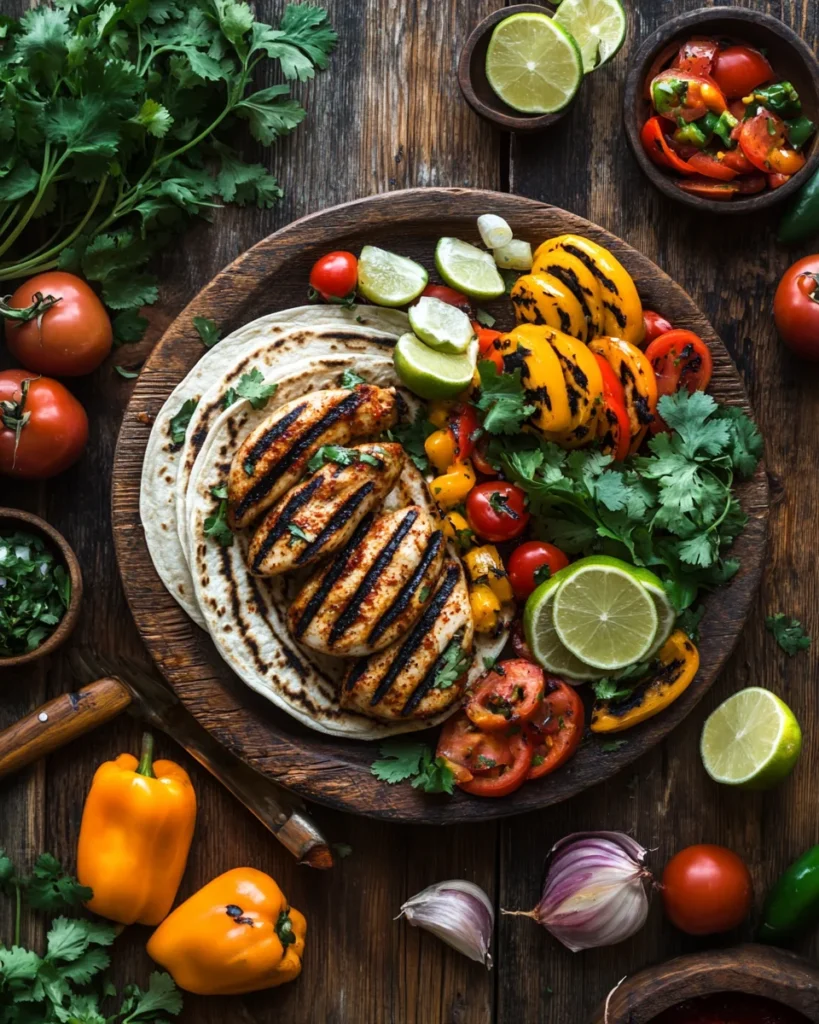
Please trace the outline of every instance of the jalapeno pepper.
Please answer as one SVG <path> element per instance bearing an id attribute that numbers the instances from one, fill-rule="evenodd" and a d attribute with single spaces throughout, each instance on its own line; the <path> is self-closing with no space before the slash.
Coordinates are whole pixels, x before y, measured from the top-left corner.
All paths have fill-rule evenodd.
<path id="1" fill-rule="evenodd" d="M 819 233 L 819 171 L 803 187 L 781 221 L 778 235 L 779 241 L 786 243 L 795 243 Z"/>
<path id="2" fill-rule="evenodd" d="M 793 938 L 819 922 L 819 845 L 812 847 L 790 866 L 778 880 L 766 899 L 761 922 L 757 936 L 758 941 L 774 944 L 778 944 Z"/>

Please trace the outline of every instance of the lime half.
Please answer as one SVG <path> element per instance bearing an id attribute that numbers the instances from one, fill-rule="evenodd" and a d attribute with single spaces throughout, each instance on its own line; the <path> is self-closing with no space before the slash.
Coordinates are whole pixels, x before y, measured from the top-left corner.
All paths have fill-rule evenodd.
<path id="1" fill-rule="evenodd" d="M 505 283 L 496 266 L 493 255 L 456 238 L 445 237 L 440 239 L 436 247 L 435 256 L 436 267 L 447 285 L 476 299 L 485 301 L 500 297 L 505 291 Z"/>
<path id="2" fill-rule="evenodd" d="M 573 573 L 560 587 L 554 600 L 553 620 L 558 636 L 570 652 L 587 664 L 604 671 L 616 670 L 642 660 L 654 645 L 659 623 L 654 600 L 640 581 L 633 566 L 615 559 L 592 558 L 584 559 L 582 565 L 575 564 Z"/>
<path id="3" fill-rule="evenodd" d="M 600 672 L 581 661 L 564 646 L 554 627 L 552 615 L 554 599 L 558 589 L 570 573 L 571 567 L 567 567 L 539 586 L 527 600 L 524 612 L 524 630 L 527 644 L 535 660 L 548 671 L 576 682 L 600 679 Z"/>
<path id="4" fill-rule="evenodd" d="M 408 333 L 399 337 L 394 350 L 394 361 L 396 372 L 403 383 L 415 394 L 425 399 L 443 399 L 453 397 L 467 388 L 471 381 L 476 365 L 477 345 L 472 345 L 467 353 L 460 355 L 439 352 L 429 347 L 413 334 Z"/>
<path id="5" fill-rule="evenodd" d="M 708 717 L 703 728 L 700 747 L 703 764 L 710 777 L 718 782 L 746 789 L 761 790 L 772 788 L 792 772 L 801 750 L 802 734 L 798 721 L 785 703 L 770 691 L 760 687 L 751 687 L 740 691 L 727 699 Z"/>
<path id="6" fill-rule="evenodd" d="M 461 354 L 467 351 L 469 345 L 476 337 L 468 316 L 461 310 L 450 304 L 428 296 L 423 296 L 408 311 L 410 325 L 416 335 L 429 346 L 439 351 L 454 354 Z"/>
<path id="7" fill-rule="evenodd" d="M 487 51 L 486 72 L 490 86 L 501 100 L 517 111 L 529 114 L 547 114 L 561 110 L 573 99 L 583 79 L 583 62 L 579 48 L 570 34 L 554 19 L 539 13 L 519 13 L 503 19 L 493 31 Z"/>
<path id="8" fill-rule="evenodd" d="M 358 263 L 358 289 L 364 297 L 374 304 L 390 307 L 399 307 L 410 303 L 420 295 L 428 283 L 428 272 L 419 264 L 409 259 L 374 246 L 365 246 L 361 252 Z"/>
<path id="9" fill-rule="evenodd" d="M 573 36 L 581 52 L 584 71 L 588 73 L 611 59 L 621 47 L 626 37 L 627 25 L 626 13 L 620 0 L 563 0 L 553 18 Z"/>

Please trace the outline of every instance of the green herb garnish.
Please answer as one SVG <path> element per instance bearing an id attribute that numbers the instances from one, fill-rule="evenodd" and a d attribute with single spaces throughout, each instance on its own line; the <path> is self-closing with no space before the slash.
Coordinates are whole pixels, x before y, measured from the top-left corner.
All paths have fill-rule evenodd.
<path id="1" fill-rule="evenodd" d="M 485 414 L 482 424 L 484 430 L 492 434 L 519 435 L 523 423 L 536 411 L 536 406 L 526 402 L 525 390 L 521 381 L 521 371 L 516 368 L 512 374 L 500 373 L 494 363 L 488 359 L 478 362 L 478 367 L 481 383 L 480 393 L 474 405 Z"/>
<path id="2" fill-rule="evenodd" d="M 382 759 L 374 762 L 371 767 L 371 772 L 375 777 L 392 785 L 410 779 L 414 788 L 418 788 L 430 793 L 453 793 L 454 775 L 442 757 L 434 757 L 432 750 L 427 744 L 396 740 L 387 740 L 380 745 L 379 750 Z"/>
<path id="3" fill-rule="evenodd" d="M 809 649 L 812 640 L 805 632 L 800 621 L 782 613 L 777 613 L 766 618 L 765 623 L 766 627 L 772 634 L 783 651 L 791 657 L 800 651 Z"/>
<path id="4" fill-rule="evenodd" d="M 223 487 L 212 488 L 212 493 L 217 499 L 221 498 L 219 505 L 215 514 L 207 517 L 204 522 L 204 533 L 222 547 L 231 547 L 234 542 L 234 536 L 227 521 L 228 504 L 226 497 L 222 497 L 224 491 Z"/>
<path id="5" fill-rule="evenodd" d="M 243 374 L 235 387 L 235 395 L 249 401 L 252 407 L 257 410 L 264 408 L 269 400 L 277 392 L 278 383 L 266 383 L 263 375 L 257 368 L 253 368 L 247 373 Z"/>
<path id="6" fill-rule="evenodd" d="M 353 389 L 360 384 L 366 383 L 365 379 L 351 370 L 344 370 L 340 379 L 340 387 L 346 389 Z M 357 321 L 363 322 L 362 317 L 356 317 Z"/>
<path id="7" fill-rule="evenodd" d="M 455 637 L 449 644 L 440 659 L 437 667 L 433 684 L 433 688 L 442 690 L 451 688 L 464 674 L 469 668 L 472 658 L 470 653 L 462 648 L 462 637 Z"/>
<path id="8" fill-rule="evenodd" d="M 192 398 L 185 401 L 177 413 L 170 421 L 169 428 L 172 444 L 176 446 L 184 444 L 187 428 L 198 404 L 198 399 Z"/>
<path id="9" fill-rule="evenodd" d="M 193 324 L 202 342 L 206 348 L 212 348 L 220 339 L 220 333 L 217 324 L 211 319 L 200 317 L 193 317 Z"/>
<path id="10" fill-rule="evenodd" d="M 398 423 L 387 431 L 386 435 L 389 440 L 400 443 L 418 469 L 422 472 L 427 472 L 430 468 L 430 464 L 425 452 L 424 443 L 427 437 L 437 429 L 426 417 L 425 412 L 420 409 L 412 423 Z"/>
<path id="11" fill-rule="evenodd" d="M 70 603 L 71 593 L 71 581 L 65 566 L 38 535 L 18 531 L 0 536 L 0 657 L 8 657 L 27 653 L 36 649 L 52 634 L 63 617 Z"/>

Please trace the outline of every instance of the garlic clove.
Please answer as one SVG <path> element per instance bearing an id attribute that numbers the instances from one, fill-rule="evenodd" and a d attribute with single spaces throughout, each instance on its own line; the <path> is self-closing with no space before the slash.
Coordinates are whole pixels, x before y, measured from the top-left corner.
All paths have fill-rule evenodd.
<path id="1" fill-rule="evenodd" d="M 457 879 L 437 883 L 428 887 L 409 899 L 401 906 L 399 916 L 403 916 L 412 925 L 427 930 L 464 955 L 491 968 L 492 960 L 489 951 L 494 924 L 494 909 L 486 893 L 474 883 Z"/>

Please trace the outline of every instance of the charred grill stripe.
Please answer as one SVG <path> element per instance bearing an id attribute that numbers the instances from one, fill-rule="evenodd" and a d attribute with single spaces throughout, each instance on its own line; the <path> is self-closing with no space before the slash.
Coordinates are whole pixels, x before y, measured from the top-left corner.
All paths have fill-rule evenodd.
<path id="1" fill-rule="evenodd" d="M 572 335 L 571 326 L 571 317 L 569 313 L 560 306 L 557 306 L 557 310 L 561 326 L 562 332 L 568 335 Z"/>
<path id="2" fill-rule="evenodd" d="M 454 565 L 447 569 L 439 589 L 432 602 L 418 621 L 406 640 L 402 644 L 370 701 L 370 706 L 375 706 L 384 698 L 400 673 L 407 665 L 428 633 L 432 630 L 437 619 L 460 579 L 460 569 Z"/>
<path id="3" fill-rule="evenodd" d="M 347 524 L 363 501 L 374 490 L 374 483 L 370 480 L 352 494 L 334 514 L 320 533 L 296 558 L 296 563 L 303 563 L 319 554 L 327 542 L 340 530 Z"/>
<path id="4" fill-rule="evenodd" d="M 529 403 L 544 404 L 548 411 L 552 411 L 552 405 L 550 396 L 547 388 L 543 385 L 536 388 L 525 390 L 525 397 Z"/>
<path id="5" fill-rule="evenodd" d="M 619 291 L 614 281 L 605 274 L 591 257 L 582 250 L 571 244 L 564 244 L 560 246 L 566 253 L 574 256 L 581 261 L 607 290 L 614 295 L 619 296 Z"/>
<path id="6" fill-rule="evenodd" d="M 411 509 L 404 518 L 381 551 L 332 627 L 328 642 L 330 646 L 336 643 L 359 616 L 361 606 L 365 599 L 377 585 L 381 576 L 390 563 L 403 540 L 420 515 L 417 509 Z"/>
<path id="7" fill-rule="evenodd" d="M 575 272 L 559 265 L 552 265 L 545 268 L 547 272 L 551 274 L 564 284 L 575 297 L 578 300 L 587 323 L 596 325 L 586 298 L 586 294 Z"/>
<path id="8" fill-rule="evenodd" d="M 399 592 L 391 607 L 387 609 L 375 624 L 367 637 L 367 642 L 372 645 L 379 640 L 385 632 L 406 609 L 430 566 L 437 557 L 443 545 L 444 539 L 441 530 L 434 532 L 429 539 L 421 561 L 412 576 Z"/>
<path id="9" fill-rule="evenodd" d="M 627 318 L 623 311 L 614 303 L 606 301 L 602 304 L 612 315 L 621 329 L 627 327 Z"/>
<path id="10" fill-rule="evenodd" d="M 285 534 L 294 514 L 306 504 L 324 481 L 324 475 L 318 472 L 305 486 L 290 497 L 279 513 L 274 523 L 267 533 L 253 561 L 252 570 L 258 572 L 265 558 L 275 543 Z"/>
<path id="11" fill-rule="evenodd" d="M 439 669 L 443 666 L 446 653 L 453 644 L 462 644 L 464 631 L 460 630 L 452 638 L 408 699 L 401 712 L 402 717 L 407 716 L 413 712 L 427 694 L 434 686 Z"/>
<path id="12" fill-rule="evenodd" d="M 364 397 L 354 390 L 331 409 L 289 446 L 278 461 L 269 466 L 264 474 L 248 491 L 235 508 L 234 515 L 240 517 L 266 496 L 280 476 L 292 467 L 298 460 L 323 433 L 345 416 L 353 414 L 361 403 Z M 254 464 L 262 458 L 270 446 L 298 417 L 308 407 L 306 403 L 294 410 L 271 427 L 253 447 L 245 460 Z"/>
<path id="13" fill-rule="evenodd" d="M 301 638 L 321 608 L 329 594 L 344 572 L 351 555 L 364 540 L 372 525 L 375 513 L 371 513 L 364 517 L 348 543 L 331 566 L 320 585 L 306 605 L 298 621 L 295 625 L 294 632 L 297 638 Z"/>
<path id="14" fill-rule="evenodd" d="M 528 368 L 525 361 L 527 357 L 531 356 L 532 351 L 524 346 L 518 345 L 514 351 L 503 355 L 503 369 L 505 373 L 512 374 L 516 369 L 520 369 L 522 381 L 528 377 Z"/>

